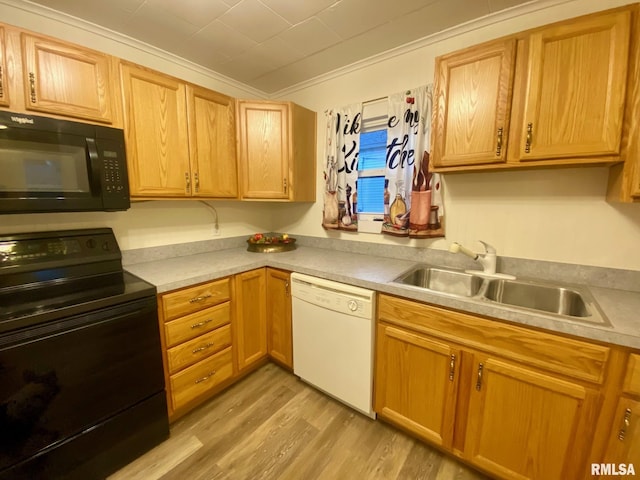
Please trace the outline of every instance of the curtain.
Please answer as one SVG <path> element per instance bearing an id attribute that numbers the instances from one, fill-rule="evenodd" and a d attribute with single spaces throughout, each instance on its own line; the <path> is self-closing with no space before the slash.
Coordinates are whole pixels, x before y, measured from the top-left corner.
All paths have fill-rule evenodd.
<path id="1" fill-rule="evenodd" d="M 429 172 L 430 139 L 432 102 L 432 84 L 389 96 L 388 98 L 387 141 L 387 154 L 385 176 L 383 233 L 396 236 L 408 236 L 414 238 L 444 237 L 444 210 L 442 200 L 442 186 L 439 175 Z"/>
<path id="2" fill-rule="evenodd" d="M 362 104 L 358 103 L 341 108 L 327 111 L 326 153 L 324 173 L 325 184 L 323 217 L 322 226 L 326 229 L 336 229 L 357 231 L 358 216 L 356 211 L 358 170 L 357 166 L 359 147 L 359 141 L 362 119 Z"/>

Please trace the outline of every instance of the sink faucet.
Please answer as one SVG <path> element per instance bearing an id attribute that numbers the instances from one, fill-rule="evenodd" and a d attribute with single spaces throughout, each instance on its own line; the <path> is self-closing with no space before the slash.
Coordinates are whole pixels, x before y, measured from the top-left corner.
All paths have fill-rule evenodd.
<path id="1" fill-rule="evenodd" d="M 449 249 L 450 253 L 462 253 L 468 256 L 482 265 L 483 269 L 482 273 L 489 275 L 496 275 L 496 261 L 497 257 L 495 248 L 483 241 L 478 241 L 483 244 L 486 252 L 478 254 L 456 242 L 452 243 Z"/>

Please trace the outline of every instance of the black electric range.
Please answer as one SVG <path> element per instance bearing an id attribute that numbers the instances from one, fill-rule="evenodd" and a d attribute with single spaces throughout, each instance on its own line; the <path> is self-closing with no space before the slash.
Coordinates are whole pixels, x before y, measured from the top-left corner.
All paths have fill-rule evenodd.
<path id="1" fill-rule="evenodd" d="M 155 287 L 123 270 L 120 249 L 110 228 L 51 232 L 24 233 L 0 236 L 0 480 L 36 478 L 94 479 L 103 478 L 168 437 L 168 425 Z"/>

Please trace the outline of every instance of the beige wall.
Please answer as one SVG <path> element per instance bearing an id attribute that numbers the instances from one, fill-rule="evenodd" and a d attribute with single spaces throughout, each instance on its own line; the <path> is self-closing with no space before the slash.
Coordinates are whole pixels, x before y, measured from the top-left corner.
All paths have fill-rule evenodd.
<path id="1" fill-rule="evenodd" d="M 476 238 L 496 245 L 499 255 L 640 270 L 640 255 L 637 247 L 640 236 L 640 205 L 611 205 L 604 202 L 607 168 L 590 168 L 543 171 L 448 175 L 444 178 L 447 227 L 447 239 L 418 241 L 368 234 L 327 233 L 320 227 L 322 203 L 293 205 L 237 202 L 211 202 L 218 210 L 222 237 L 250 234 L 255 231 L 275 230 L 322 237 L 331 237 L 395 245 L 408 245 L 446 249 L 451 241 L 459 241 L 477 249 Z M 630 3 L 624 0 L 575 0 L 559 4 L 555 1 L 538 1 L 526 15 L 504 19 L 508 14 L 445 33 L 432 42 L 394 56 L 388 55 L 349 69 L 349 73 L 328 76 L 304 88 L 291 89 L 280 96 L 318 111 L 318 197 L 323 193 L 322 167 L 325 109 L 357 101 L 366 101 L 432 81 L 434 56 L 507 34 L 588 12 Z M 123 249 L 169 244 L 213 238 L 213 214 L 198 202 L 163 201 L 135 203 L 129 211 L 117 213 L 12 215 L 0 216 L 0 233 L 33 230 L 109 226 L 113 228 Z M 63 17 L 48 18 L 17 7 L 20 2 L 0 0 L 0 19 L 5 22 L 95 48 L 234 96 L 258 97 L 256 92 L 150 48 L 110 36 L 107 32 L 97 33 Z"/>
<path id="2" fill-rule="evenodd" d="M 291 89 L 282 95 L 319 112 L 318 123 L 318 202 L 311 208 L 292 206 L 281 216 L 276 216 L 276 229 L 301 234 L 389 244 L 423 246 L 444 249 L 453 241 L 458 241 L 476 250 L 481 246 L 475 240 L 482 239 L 495 246 L 500 255 L 516 257 L 640 270 L 640 252 L 637 247 L 640 236 L 640 205 L 611 205 L 604 201 L 608 171 L 601 167 L 574 169 L 448 175 L 444 176 L 447 235 L 445 239 L 423 240 L 400 239 L 376 234 L 356 234 L 324 231 L 320 224 L 322 209 L 321 197 L 324 187 L 321 179 L 325 122 L 323 112 L 332 107 L 381 97 L 432 81 L 434 74 L 434 58 L 439 55 L 508 34 L 582 14 L 630 3 L 626 1 L 575 0 L 463 32 L 456 28 L 432 43 L 378 62 L 300 89 Z M 543 6 L 549 2 L 537 2 Z"/>

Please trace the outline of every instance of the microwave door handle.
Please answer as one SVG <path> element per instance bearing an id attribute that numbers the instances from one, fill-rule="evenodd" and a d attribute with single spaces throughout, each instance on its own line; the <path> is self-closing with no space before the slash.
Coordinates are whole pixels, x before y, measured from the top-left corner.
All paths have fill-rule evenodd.
<path id="1" fill-rule="evenodd" d="M 102 167 L 100 161 L 97 147 L 94 138 L 86 138 L 86 146 L 88 158 L 90 176 L 91 190 L 94 195 L 101 195 L 102 193 L 101 183 Z"/>

